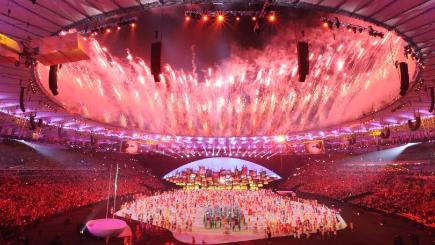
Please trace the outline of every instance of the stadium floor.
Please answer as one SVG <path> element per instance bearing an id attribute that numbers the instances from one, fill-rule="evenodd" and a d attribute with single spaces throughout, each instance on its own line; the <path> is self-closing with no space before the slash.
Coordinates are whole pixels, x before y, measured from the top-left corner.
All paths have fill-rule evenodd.
<path id="1" fill-rule="evenodd" d="M 397 217 L 380 214 L 375 212 L 362 210 L 347 204 L 332 202 L 328 200 L 319 200 L 330 206 L 333 205 L 340 208 L 342 216 L 347 223 L 352 222 L 354 225 L 353 233 L 350 229 L 339 231 L 336 238 L 333 237 L 322 239 L 319 234 L 314 234 L 308 239 L 304 238 L 298 239 L 287 237 L 283 237 L 235 243 L 230 244 L 250 245 L 271 244 L 310 245 L 342 244 L 355 245 L 394 244 L 394 238 L 398 235 L 402 237 L 404 244 L 413 244 L 409 237 L 410 234 L 417 234 L 419 240 L 419 244 L 434 244 L 434 229 L 425 229 L 415 223 Z M 33 225 L 25 230 L 15 240 L 18 242 L 12 244 L 26 244 L 23 239 L 27 236 L 27 244 L 91 244 L 89 245 L 105 244 L 105 240 L 96 238 L 86 234 L 79 234 L 86 220 L 105 217 L 105 205 L 107 203 L 104 202 L 71 211 L 65 215 L 57 216 L 49 218 L 38 224 Z M 164 244 L 168 242 L 171 244 L 184 244 L 175 240 L 169 231 L 161 230 L 151 234 L 147 233 L 143 233 L 140 239 L 136 240 L 134 244 Z M 123 244 L 121 239 L 111 240 L 109 244 Z M 134 234 L 137 223 L 133 221 L 130 224 Z M 201 245 L 201 240 L 196 242 Z M 57 235 L 58 239 L 54 239 Z"/>

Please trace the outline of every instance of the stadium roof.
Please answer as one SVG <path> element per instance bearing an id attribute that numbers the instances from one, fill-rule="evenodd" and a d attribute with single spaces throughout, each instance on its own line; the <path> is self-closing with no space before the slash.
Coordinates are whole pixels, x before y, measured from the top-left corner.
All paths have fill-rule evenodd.
<path id="1" fill-rule="evenodd" d="M 430 103 L 430 97 L 428 91 L 423 88 L 435 86 L 435 0 L 337 0 L 291 1 L 277 0 L 275 4 L 296 8 L 308 8 L 346 15 L 373 23 L 394 31 L 411 44 L 415 49 L 421 53 L 425 63 L 425 68 L 421 73 L 421 80 L 424 85 L 422 90 L 418 92 L 412 91 L 388 108 L 361 120 L 376 119 L 370 123 L 379 124 L 380 119 L 391 118 L 395 121 L 405 121 L 413 117 L 416 110 L 420 110 L 426 115 L 432 115 L 426 111 Z M 238 1 L 191 1 L 163 0 L 156 1 L 150 0 L 64 0 L 60 1 L 42 0 L 29 1 L 25 0 L 4 1 L 0 6 L 1 11 L 0 20 L 0 32 L 20 41 L 50 36 L 72 27 L 83 27 L 86 23 L 101 22 L 106 19 L 130 16 L 149 8 L 193 3 L 198 4 L 231 4 Z M 39 90 L 36 83 L 32 79 L 32 73 L 29 68 L 0 65 L 0 109 L 4 112 L 18 116 L 24 116 L 33 111 L 38 113 L 38 117 L 46 121 L 53 121 L 74 124 L 81 124 L 85 120 L 76 115 L 72 115 L 55 103 L 43 92 Z M 26 114 L 21 113 L 19 109 L 20 86 L 32 86 L 34 91 L 25 100 L 27 110 Z M 91 121 L 86 121 L 81 129 L 86 130 L 94 130 L 105 126 Z M 259 4 L 264 1 L 252 1 Z"/>

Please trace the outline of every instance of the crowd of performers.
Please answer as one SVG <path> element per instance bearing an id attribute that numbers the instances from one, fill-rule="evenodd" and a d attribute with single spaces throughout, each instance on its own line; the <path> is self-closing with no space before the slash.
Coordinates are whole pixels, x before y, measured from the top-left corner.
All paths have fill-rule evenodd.
<path id="1" fill-rule="evenodd" d="M 198 232 L 210 230 L 221 231 L 225 234 L 233 232 L 242 232 L 263 233 L 267 236 L 279 236 L 292 235 L 299 238 L 303 234 L 309 238 L 310 233 L 335 234 L 337 230 L 345 228 L 346 224 L 339 216 L 338 211 L 328 208 L 314 200 L 305 200 L 293 197 L 282 196 L 270 190 L 257 190 L 253 191 L 241 190 L 222 190 L 201 189 L 197 190 L 175 190 L 152 196 L 139 196 L 133 202 L 125 203 L 117 214 L 121 216 L 134 219 L 149 224 L 165 228 L 174 232 Z"/>

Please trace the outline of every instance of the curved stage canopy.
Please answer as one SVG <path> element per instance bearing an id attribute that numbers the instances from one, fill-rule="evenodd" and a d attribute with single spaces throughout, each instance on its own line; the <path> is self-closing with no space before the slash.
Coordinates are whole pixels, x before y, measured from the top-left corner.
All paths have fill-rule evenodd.
<path id="1" fill-rule="evenodd" d="M 195 161 L 184 165 L 170 172 L 163 177 L 164 179 L 172 177 L 186 169 L 198 170 L 200 166 L 206 169 L 210 169 L 214 171 L 218 171 L 222 169 L 228 170 L 241 169 L 245 166 L 250 170 L 255 170 L 258 172 L 262 171 L 266 171 L 267 175 L 276 179 L 282 179 L 279 175 L 272 171 L 262 166 L 252 162 L 246 160 L 234 158 L 222 157 L 215 158 L 208 158 Z"/>

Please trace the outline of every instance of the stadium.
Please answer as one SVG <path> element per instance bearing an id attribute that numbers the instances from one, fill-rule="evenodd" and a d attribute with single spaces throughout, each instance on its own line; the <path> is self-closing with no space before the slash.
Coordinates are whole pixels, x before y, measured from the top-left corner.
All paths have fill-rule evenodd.
<path id="1" fill-rule="evenodd" d="M 343 244 L 433 244 L 435 240 L 435 118 L 434 114 L 435 98 L 435 0 L 243 0 L 224 1 L 136 0 L 1 0 L 0 26 L 0 244 Z"/>

